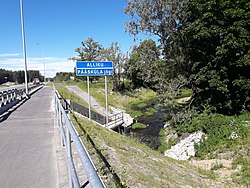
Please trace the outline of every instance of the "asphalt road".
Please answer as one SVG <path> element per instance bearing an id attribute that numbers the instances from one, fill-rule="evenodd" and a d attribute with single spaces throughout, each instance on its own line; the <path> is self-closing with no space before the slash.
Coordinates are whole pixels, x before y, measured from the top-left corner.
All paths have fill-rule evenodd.
<path id="1" fill-rule="evenodd" d="M 16 110 L 4 121 L 0 123 L 0 187 L 11 188 L 58 188 L 58 174 L 55 145 L 54 124 L 52 110 L 52 88 L 48 87 L 45 87 L 36 93 L 28 100 Z"/>
<path id="2" fill-rule="evenodd" d="M 0 88 L 0 92 L 13 89 L 15 88 L 18 89 L 25 89 L 25 84 L 21 84 L 19 85 L 15 85 L 7 87 L 8 86 L 1 86 Z M 30 86 L 32 84 L 29 83 L 28 85 Z"/>

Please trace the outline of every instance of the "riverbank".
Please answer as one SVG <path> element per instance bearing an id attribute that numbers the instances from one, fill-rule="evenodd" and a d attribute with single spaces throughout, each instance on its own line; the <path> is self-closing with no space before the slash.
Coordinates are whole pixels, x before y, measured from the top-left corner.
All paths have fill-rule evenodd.
<path id="1" fill-rule="evenodd" d="M 147 167 L 143 167 L 143 169 L 139 166 L 143 165 L 150 166 L 154 168 L 159 165 L 166 165 L 161 163 L 156 164 L 152 161 L 141 164 L 142 163 L 138 161 L 146 161 L 148 157 L 153 159 L 158 158 L 160 156 L 163 158 L 155 160 L 163 160 L 164 157 L 166 161 L 170 158 L 165 157 L 158 152 L 151 150 L 152 149 L 157 149 L 153 146 L 159 145 L 159 134 L 161 141 L 165 141 L 169 134 L 162 134 L 162 130 L 164 119 L 161 118 L 165 117 L 156 113 L 160 112 L 164 112 L 159 107 L 162 105 L 158 105 L 154 97 L 151 96 L 156 96 L 155 94 L 146 90 L 139 90 L 129 95 L 123 95 L 112 92 L 109 93 L 109 98 L 112 98 L 112 101 L 120 101 L 115 105 L 119 106 L 126 105 L 128 106 L 122 107 L 130 110 L 136 119 L 139 120 L 144 121 L 146 128 L 142 129 L 135 129 L 134 133 L 137 131 L 143 139 L 138 138 L 136 139 L 141 141 L 139 142 L 132 138 L 123 136 L 119 138 L 115 136 L 114 138 L 110 135 L 105 135 L 111 139 L 106 140 L 103 138 L 106 141 L 100 140 L 99 134 L 103 134 L 101 129 L 96 128 L 99 130 L 94 130 L 92 124 L 89 129 L 93 132 L 93 139 L 97 139 L 98 143 L 96 147 L 99 148 L 97 153 L 103 149 L 104 151 L 103 156 L 108 159 L 112 159 L 110 163 L 113 170 L 113 165 L 118 167 L 116 172 L 125 186 L 131 180 L 132 184 L 139 182 L 138 186 L 142 184 L 139 180 L 146 181 L 147 184 L 152 185 L 153 181 L 152 179 L 146 180 L 146 173 L 153 171 Z M 141 169 L 143 172 L 143 178 L 137 176 L 135 173 L 142 173 L 133 170 L 134 167 Z M 238 185 L 231 181 L 226 181 L 227 187 L 239 187 Z M 205 171 L 209 176 L 214 178 L 216 174 L 214 170 Z M 143 150 L 133 147 L 138 144 L 142 145 L 148 149 Z M 160 123 L 155 135 L 156 140 L 152 136 L 157 123 Z M 180 137 L 176 138 L 176 143 L 186 136 L 185 134 Z M 95 91 L 100 94 L 102 90 L 101 87 Z M 153 155 L 147 154 L 146 153 L 157 152 L 153 154 L 159 156 L 157 157 Z M 129 145 L 124 144 L 126 141 L 122 139 L 126 139 L 129 141 Z M 242 163 L 238 155 L 237 163 Z M 152 122 L 152 126 L 148 126 L 147 122 Z M 162 184 L 158 187 L 163 187 L 169 184 Z M 86 126 L 87 122 L 83 122 L 82 126 Z M 213 168 L 221 168 L 219 164 Z M 125 156 L 119 156 L 123 151 Z M 224 187 L 224 184 L 219 184 L 221 185 L 217 187 Z M 173 135 L 178 134 L 176 129 Z M 143 142 L 152 148 L 142 144 Z M 123 175 L 128 172 L 129 170 L 129 175 Z M 169 174 L 165 173 L 162 175 L 166 176 Z M 132 178 L 139 178 L 138 181 Z M 116 141 L 113 145 L 112 140 Z M 208 121 L 211 121 L 211 118 L 208 118 Z M 148 131 L 149 136 L 145 134 Z M 184 164 L 182 163 L 177 162 L 177 164 Z M 112 135 L 116 135 L 113 131 Z M 167 140 L 172 142 L 172 139 Z M 177 184 L 172 183 L 177 187 Z M 104 141 L 107 144 L 103 144 Z M 154 143 L 151 145 L 148 143 Z M 245 153 L 242 150 L 241 153 Z M 131 160 L 134 161 L 131 164 Z M 156 165 L 150 165 L 151 163 Z M 158 172 L 152 172 L 153 174 Z M 131 173 L 134 177 L 131 177 Z M 156 177 L 160 176 L 160 173 Z M 175 145 L 174 141 L 172 144 Z M 162 169 L 163 171 L 167 169 Z M 161 151 L 164 153 L 164 150 Z M 117 164 L 117 160 L 119 161 Z M 147 187 L 146 185 L 143 187 Z M 131 151 L 132 153 L 128 152 Z"/>
<path id="2" fill-rule="evenodd" d="M 102 173 L 102 177 L 106 177 L 105 180 L 107 184 L 107 187 L 152 187 L 163 188 L 168 187 L 172 188 L 185 187 L 210 187 L 219 188 L 224 187 L 223 183 L 215 181 L 213 175 L 204 171 L 200 171 L 197 169 L 184 162 L 179 162 L 175 160 L 165 157 L 158 152 L 151 149 L 147 146 L 139 142 L 135 139 L 113 132 L 107 130 L 87 120 L 81 119 L 80 117 L 76 117 L 73 121 L 79 132 L 90 153 L 94 160 L 99 172 Z M 118 176 L 119 182 L 111 178 L 115 176 Z M 102 158 L 106 158 L 104 163 Z"/>

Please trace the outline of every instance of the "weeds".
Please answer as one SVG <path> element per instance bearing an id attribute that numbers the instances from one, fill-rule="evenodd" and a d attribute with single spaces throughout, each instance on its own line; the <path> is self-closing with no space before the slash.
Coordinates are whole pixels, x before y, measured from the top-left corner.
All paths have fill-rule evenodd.
<path id="1" fill-rule="evenodd" d="M 217 162 L 213 163 L 210 170 L 213 170 L 211 171 L 216 170 L 223 168 L 225 166 L 221 163 L 219 163 L 216 161 Z"/>
<path id="2" fill-rule="evenodd" d="M 132 125 L 132 129 L 142 129 L 147 127 L 145 124 L 141 123 L 135 123 Z"/>

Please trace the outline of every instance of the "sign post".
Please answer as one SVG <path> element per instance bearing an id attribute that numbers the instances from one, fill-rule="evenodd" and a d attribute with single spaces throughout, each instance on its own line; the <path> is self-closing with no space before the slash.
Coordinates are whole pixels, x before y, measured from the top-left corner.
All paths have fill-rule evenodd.
<path id="1" fill-rule="evenodd" d="M 105 89 L 106 103 L 106 126 L 108 123 L 108 93 L 107 80 L 107 76 L 105 76 Z"/>
<path id="2" fill-rule="evenodd" d="M 85 61 L 77 61 L 76 64 L 76 76 L 87 76 L 88 92 L 89 113 L 89 117 L 91 120 L 91 108 L 90 95 L 89 76 L 104 76 L 105 78 L 105 87 L 106 105 L 106 126 L 108 123 L 108 93 L 107 80 L 107 76 L 109 76 L 113 75 L 113 62 L 104 61 L 104 62 Z"/>
<path id="3" fill-rule="evenodd" d="M 89 111 L 89 119 L 91 119 L 91 104 L 90 91 L 89 77 L 88 75 L 87 78 L 87 83 L 88 93 L 88 97 Z"/>
<path id="4" fill-rule="evenodd" d="M 90 62 L 89 62 L 80 61 L 76 62 L 76 76 L 104 76 L 113 75 L 113 63 L 111 62 L 94 62 L 90 61 Z"/>

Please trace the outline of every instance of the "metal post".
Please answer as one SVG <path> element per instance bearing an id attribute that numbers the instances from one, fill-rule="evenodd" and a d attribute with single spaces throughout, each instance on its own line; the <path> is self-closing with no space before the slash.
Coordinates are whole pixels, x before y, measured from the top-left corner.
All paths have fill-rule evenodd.
<path id="1" fill-rule="evenodd" d="M 44 49 L 43 51 L 43 58 L 44 70 L 44 83 L 46 86 L 46 80 L 45 71 L 45 67 L 44 54 Z"/>
<path id="2" fill-rule="evenodd" d="M 72 156 L 71 141 L 71 136 L 69 131 L 66 125 L 66 135 L 67 139 L 66 137 L 67 142 L 66 140 L 67 144 L 66 142 L 67 156 L 67 160 L 70 161 L 68 160 L 72 161 Z M 73 188 L 74 187 L 72 179 L 72 174 L 70 173 L 72 173 L 70 169 L 71 169 L 69 164 L 68 163 L 69 173 L 69 184 L 70 188 Z"/>
<path id="3" fill-rule="evenodd" d="M 90 89 L 89 76 L 87 76 L 87 82 L 88 92 L 88 96 L 89 110 L 89 119 L 91 119 L 91 102 L 90 93 Z"/>
<path id="4" fill-rule="evenodd" d="M 61 138 L 62 146 L 65 146 L 66 144 L 64 138 L 63 130 L 64 128 L 63 129 L 62 115 L 61 109 L 59 107 L 59 125 L 61 133 Z"/>
<path id="5" fill-rule="evenodd" d="M 108 123 L 108 93 L 107 80 L 107 76 L 105 76 L 105 89 L 106 103 L 106 126 Z"/>
<path id="6" fill-rule="evenodd" d="M 22 33 L 22 37 L 23 49 L 24 65 L 25 83 L 25 87 L 26 95 L 28 95 L 29 94 L 28 87 L 27 70 L 27 64 L 26 49 L 25 35 L 24 24 L 23 9 L 23 5 L 22 0 L 20 0 L 20 9 L 21 19 Z"/>

